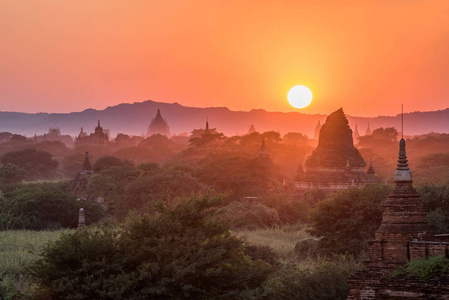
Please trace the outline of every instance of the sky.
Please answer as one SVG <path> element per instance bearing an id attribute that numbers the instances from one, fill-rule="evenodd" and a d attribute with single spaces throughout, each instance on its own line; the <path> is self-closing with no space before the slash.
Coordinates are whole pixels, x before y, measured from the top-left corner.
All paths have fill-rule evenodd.
<path id="1" fill-rule="evenodd" d="M 0 111 L 41 112 L 64 112 L 81 111 L 87 108 L 102 109 L 122 103 L 130 103 L 148 100 L 198 107 L 227 107 L 232 110 L 264 109 L 270 111 L 314 113 L 327 114 L 341 107 L 347 114 L 361 116 L 397 115 L 403 102 L 405 112 L 438 110 L 449 107 L 449 0 L 290 0 L 203 0 L 126 1 L 104 0 L 20 0 L 0 0 Z M 287 90 L 296 85 L 306 85 L 314 94 L 312 104 L 303 109 L 295 109 L 287 103 Z"/>

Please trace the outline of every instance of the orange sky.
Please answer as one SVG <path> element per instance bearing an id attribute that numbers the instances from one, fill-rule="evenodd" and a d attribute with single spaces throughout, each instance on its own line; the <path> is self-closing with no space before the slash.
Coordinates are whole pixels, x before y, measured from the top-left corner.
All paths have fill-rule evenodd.
<path id="1" fill-rule="evenodd" d="M 233 110 L 246 110 L 261 108 L 272 111 L 296 111 L 327 114 L 342 106 L 346 113 L 359 116 L 394 115 L 400 111 L 400 103 L 404 103 L 405 111 L 445 109 L 449 105 L 449 0 L 347 0 L 271 1 L 257 0 L 151 1 L 79 0 L 75 1 L 55 0 L 1 0 L 0 5 L 0 111 L 47 112 L 64 112 L 79 111 L 89 107 L 100 109 L 121 103 L 148 100 L 179 103 L 186 106 L 226 106 Z M 308 108 L 298 110 L 288 104 L 286 95 L 290 87 L 300 84 L 308 86 L 314 94 L 314 100 Z"/>

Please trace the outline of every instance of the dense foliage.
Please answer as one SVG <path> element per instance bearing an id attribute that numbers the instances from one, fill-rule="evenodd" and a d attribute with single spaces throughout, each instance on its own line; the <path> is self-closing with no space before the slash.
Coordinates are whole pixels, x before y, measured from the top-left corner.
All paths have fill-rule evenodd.
<path id="1" fill-rule="evenodd" d="M 78 201 L 74 195 L 69 190 L 70 185 L 69 182 L 61 182 L 57 183 L 40 183 L 24 185 L 4 194 L 0 194 L 0 230 L 17 229 L 31 229 L 35 230 L 65 228 L 67 227 L 76 228 L 78 221 L 78 211 L 82 206 L 86 212 L 86 222 L 91 223 L 95 223 L 105 215 L 104 209 L 98 204 L 85 201 Z"/>
<path id="2" fill-rule="evenodd" d="M 382 214 L 382 209 L 381 204 L 387 197 L 391 187 L 384 185 L 366 185 L 361 188 L 352 188 L 347 190 L 343 190 L 333 195 L 328 199 L 317 204 L 316 208 L 310 213 L 310 219 L 312 223 L 310 233 L 314 236 L 320 238 L 319 242 L 319 247 L 322 252 L 327 254 L 332 253 L 343 253 L 360 254 L 366 247 L 366 242 L 374 238 L 374 233 L 380 225 Z"/>
<path id="3" fill-rule="evenodd" d="M 360 264 L 349 258 L 335 256 L 333 260 L 323 259 L 319 259 L 312 265 L 293 263 L 282 264 L 272 276 L 266 281 L 261 289 L 262 292 L 254 298 L 258 299 L 274 300 L 289 299 L 314 300 L 318 299 L 323 300 L 332 300 L 345 299 L 349 291 L 349 286 L 346 279 L 356 271 L 360 269 Z"/>
<path id="4" fill-rule="evenodd" d="M 130 216 L 124 225 L 89 229 L 66 235 L 43 251 L 43 257 L 32 266 L 33 276 L 40 288 L 39 293 L 49 299 L 177 299 L 183 298 L 200 299 L 225 299 L 238 298 L 241 293 L 257 288 L 271 271 L 271 266 L 259 260 L 253 261 L 245 255 L 242 241 L 232 236 L 226 223 L 216 220 L 210 210 L 221 199 L 204 196 L 186 199 L 174 207 L 161 204 L 158 214 L 152 215 Z"/>
<path id="5" fill-rule="evenodd" d="M 56 172 L 57 172 L 58 162 L 52 159 L 52 155 L 49 152 L 37 150 L 33 148 L 29 148 L 19 151 L 12 151 L 5 154 L 1 159 L 1 163 L 5 165 L 8 164 L 12 164 L 17 166 L 25 170 L 25 178 L 29 180 L 46 179 L 54 177 Z"/>
<path id="6" fill-rule="evenodd" d="M 402 275 L 417 277 L 424 279 L 445 275 L 449 274 L 449 258 L 442 255 L 437 256 L 413 260 L 407 263 L 407 265 L 393 272 L 392 276 L 394 277 Z"/>
<path id="7" fill-rule="evenodd" d="M 444 185 L 438 186 L 425 184 L 417 187 L 417 190 L 420 194 L 423 200 L 427 201 L 429 210 L 428 217 L 429 222 L 433 230 L 438 233 L 445 233 L 449 232 L 449 185 Z"/>

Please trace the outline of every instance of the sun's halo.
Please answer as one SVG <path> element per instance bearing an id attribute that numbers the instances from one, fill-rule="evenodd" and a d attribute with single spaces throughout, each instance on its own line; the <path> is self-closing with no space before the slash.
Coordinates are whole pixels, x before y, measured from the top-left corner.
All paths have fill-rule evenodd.
<path id="1" fill-rule="evenodd" d="M 289 91 L 287 95 L 288 103 L 289 101 L 290 105 L 296 108 L 304 108 L 308 106 L 311 102 L 313 97 L 311 90 L 305 86 L 299 85 L 292 87 Z"/>

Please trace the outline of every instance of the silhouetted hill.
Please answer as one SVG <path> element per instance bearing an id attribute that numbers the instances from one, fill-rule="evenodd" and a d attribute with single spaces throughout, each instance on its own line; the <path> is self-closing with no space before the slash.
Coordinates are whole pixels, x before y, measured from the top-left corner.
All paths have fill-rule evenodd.
<path id="1" fill-rule="evenodd" d="M 247 133 L 252 123 L 258 132 L 262 132 L 271 130 L 278 131 L 282 134 L 289 132 L 300 132 L 312 137 L 316 125 L 319 119 L 323 124 L 327 115 L 313 114 L 305 114 L 297 112 L 282 113 L 278 112 L 270 112 L 260 109 L 248 111 L 232 111 L 224 107 L 196 108 L 183 106 L 177 103 L 162 103 L 151 101 L 144 101 L 131 104 L 122 104 L 101 110 L 87 109 L 81 112 L 65 113 L 41 113 L 33 114 L 13 112 L 0 112 L 0 131 L 24 134 L 28 136 L 38 135 L 48 132 L 49 127 L 59 127 L 62 134 L 78 135 L 81 127 L 88 133 L 93 132 L 99 119 L 103 128 L 111 130 L 111 136 L 115 137 L 117 133 L 123 133 L 135 135 L 146 133 L 151 120 L 156 115 L 157 109 L 161 110 L 162 117 L 168 121 L 171 133 L 180 134 L 184 132 L 189 134 L 193 129 L 204 128 L 207 118 L 211 127 L 228 136 Z M 409 135 L 422 134 L 432 132 L 449 133 L 449 109 L 430 112 L 412 112 L 404 115 L 405 129 L 405 134 Z M 359 132 L 363 135 L 369 122 L 371 130 L 380 127 L 394 127 L 400 130 L 400 115 L 395 116 L 382 116 L 371 118 L 347 116 L 352 129 L 357 123 Z"/>

